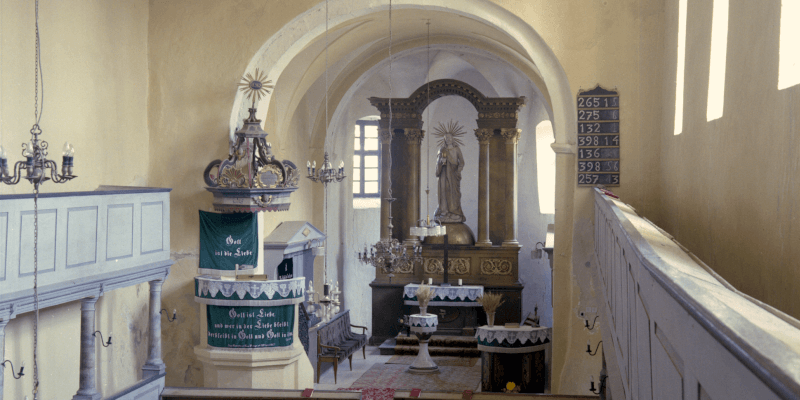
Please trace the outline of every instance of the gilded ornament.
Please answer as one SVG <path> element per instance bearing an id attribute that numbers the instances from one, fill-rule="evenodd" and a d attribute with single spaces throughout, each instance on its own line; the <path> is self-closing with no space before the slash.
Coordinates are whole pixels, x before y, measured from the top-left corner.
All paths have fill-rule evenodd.
<path id="1" fill-rule="evenodd" d="M 483 259 L 481 263 L 480 269 L 482 275 L 511 275 L 512 269 L 512 265 L 510 261 L 506 259 Z"/>

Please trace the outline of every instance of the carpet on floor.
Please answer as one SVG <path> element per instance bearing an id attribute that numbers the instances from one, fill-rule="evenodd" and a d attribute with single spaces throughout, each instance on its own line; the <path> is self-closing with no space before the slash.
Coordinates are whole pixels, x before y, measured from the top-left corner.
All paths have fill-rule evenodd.
<path id="1" fill-rule="evenodd" d="M 432 374 L 414 374 L 407 372 L 408 366 L 401 364 L 375 364 L 351 385 L 351 388 L 385 388 L 410 390 L 416 388 L 426 391 L 453 391 L 462 392 L 466 390 L 476 390 L 481 381 L 481 372 L 480 363 L 470 367 L 446 366 L 439 366 L 439 372 Z"/>
<path id="2" fill-rule="evenodd" d="M 469 358 L 461 357 L 442 356 L 440 357 L 432 357 L 432 359 L 436 365 L 441 366 L 471 367 L 475 366 L 480 359 L 476 357 Z M 394 364 L 411 365 L 416 358 L 416 356 L 406 355 L 393 355 L 385 364 Z"/>

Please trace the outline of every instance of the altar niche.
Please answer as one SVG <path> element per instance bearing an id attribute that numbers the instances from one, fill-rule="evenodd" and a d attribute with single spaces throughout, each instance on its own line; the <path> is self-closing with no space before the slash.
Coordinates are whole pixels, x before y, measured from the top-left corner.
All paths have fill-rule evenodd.
<path id="1" fill-rule="evenodd" d="M 525 104 L 525 97 L 488 98 L 466 83 L 451 79 L 443 79 L 424 84 L 407 98 L 369 98 L 370 103 L 380 111 L 379 131 L 382 160 L 382 182 L 388 182 L 391 173 L 393 204 L 389 200 L 389 185 L 381 186 L 381 238 L 392 237 L 408 245 L 422 244 L 423 264 L 396 271 L 391 279 L 379 269 L 373 282 L 373 316 L 374 342 L 396 335 L 399 330 L 396 320 L 409 311 L 402 308 L 403 285 L 433 278 L 434 284 L 442 284 L 444 247 L 442 238 L 428 238 L 422 243 L 409 230 L 420 219 L 421 169 L 421 145 L 425 134 L 422 117 L 424 111 L 433 101 L 446 96 L 461 96 L 470 102 L 478 112 L 477 126 L 474 135 L 479 144 L 479 160 L 464 160 L 478 163 L 478 231 L 476 236 L 464 223 L 446 223 L 448 235 L 448 272 L 450 284 L 456 284 L 460 278 L 464 285 L 483 285 L 487 291 L 502 292 L 507 300 L 496 315 L 496 323 L 520 322 L 522 285 L 519 280 L 518 267 L 520 245 L 517 239 L 517 146 L 521 132 L 517 127 L 519 108 Z M 389 228 L 389 211 L 391 206 L 393 229 Z M 459 328 L 442 326 L 442 332 Z M 473 326 L 461 326 L 467 334 Z M 468 324 L 465 319 L 458 319 L 458 324 Z M 479 322 L 486 317 L 479 313 Z M 465 135 L 462 140 L 474 140 Z M 390 156 L 392 161 L 390 171 L 388 162 Z M 392 115 L 390 128 L 390 103 Z"/>

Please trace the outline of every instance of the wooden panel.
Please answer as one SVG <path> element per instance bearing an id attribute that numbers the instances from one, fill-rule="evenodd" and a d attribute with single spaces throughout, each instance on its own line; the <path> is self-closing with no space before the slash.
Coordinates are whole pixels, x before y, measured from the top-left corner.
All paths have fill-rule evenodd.
<path id="1" fill-rule="evenodd" d="M 8 250 L 7 252 L 9 238 L 8 233 L 8 220 L 9 216 L 7 212 L 5 213 L 0 213 L 0 281 L 5 280 L 6 276 L 7 258 Z"/>
<path id="2" fill-rule="evenodd" d="M 658 332 L 657 325 L 654 324 L 654 333 L 651 338 L 655 344 L 653 347 L 652 362 L 653 398 L 660 400 L 679 400 L 684 398 L 683 379 L 681 372 L 683 368 L 683 363 L 674 351 L 666 337 Z"/>
<path id="3" fill-rule="evenodd" d="M 161 251 L 164 247 L 163 228 L 164 220 L 163 216 L 164 208 L 162 202 L 149 202 L 147 203 L 142 203 L 141 212 L 141 254 L 151 253 L 157 251 Z"/>
<path id="4" fill-rule="evenodd" d="M 45 273 L 55 271 L 57 215 L 56 209 L 40 209 L 38 219 L 38 273 Z M 20 213 L 19 268 L 19 277 L 28 276 L 34 274 L 34 252 L 30 250 L 34 248 L 34 211 L 25 211 Z"/>
<path id="5" fill-rule="evenodd" d="M 636 301 L 636 305 L 637 321 L 636 325 L 637 341 L 637 374 L 638 394 L 635 398 L 643 400 L 652 399 L 651 364 L 650 319 L 647 313 L 647 310 L 637 290 Z"/>
<path id="6" fill-rule="evenodd" d="M 98 206 L 84 207 L 71 208 L 67 209 L 66 268 L 75 267 L 96 263 L 97 257 Z"/>
<path id="7" fill-rule="evenodd" d="M 133 215 L 134 209 L 133 204 L 118 204 L 108 206 L 107 233 L 106 260 L 111 260 L 130 257 L 133 255 Z"/>

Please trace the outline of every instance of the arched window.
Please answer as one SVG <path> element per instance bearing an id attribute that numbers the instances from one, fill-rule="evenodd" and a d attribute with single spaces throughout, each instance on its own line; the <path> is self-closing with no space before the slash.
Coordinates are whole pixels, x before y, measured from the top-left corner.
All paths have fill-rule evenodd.
<path id="1" fill-rule="evenodd" d="M 353 179 L 353 190 L 354 198 L 368 198 L 380 199 L 380 145 L 378 135 L 378 116 L 362 118 L 355 123 L 354 136 Z M 374 206 L 378 206 L 380 202 L 376 202 Z"/>

